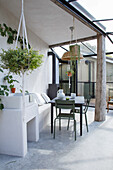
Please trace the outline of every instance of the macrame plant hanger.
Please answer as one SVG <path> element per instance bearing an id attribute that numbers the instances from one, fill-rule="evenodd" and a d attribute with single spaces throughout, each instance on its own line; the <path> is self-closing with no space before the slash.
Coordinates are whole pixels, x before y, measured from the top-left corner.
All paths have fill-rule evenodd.
<path id="1" fill-rule="evenodd" d="M 74 25 L 75 20 L 73 16 L 73 26 L 70 27 L 71 32 L 71 36 L 70 45 L 71 45 L 73 38 Z M 67 64 L 71 64 L 67 66 L 69 67 L 66 69 L 72 70 L 71 69 L 72 65 L 71 60 L 67 62 L 69 63 Z M 72 76 L 68 76 L 69 78 L 69 90 L 71 86 L 70 77 Z M 68 71 L 69 70 L 67 70 L 67 71 Z"/>
<path id="2" fill-rule="evenodd" d="M 24 1 L 22 0 L 22 6 L 20 20 L 18 28 L 17 38 L 15 44 L 15 50 L 18 44 L 18 40 L 20 32 L 21 27 L 22 25 L 22 30 L 23 44 L 23 49 L 26 48 L 28 49 L 29 52 L 28 41 L 27 34 L 25 21 L 24 12 Z M 23 103 L 23 109 L 22 107 L 23 111 L 23 122 L 25 119 L 25 89 L 24 80 L 25 82 L 24 78 L 25 80 L 24 75 L 24 70 L 22 70 L 22 89 Z M 25 38 L 26 40 L 26 47 L 25 46 Z"/>

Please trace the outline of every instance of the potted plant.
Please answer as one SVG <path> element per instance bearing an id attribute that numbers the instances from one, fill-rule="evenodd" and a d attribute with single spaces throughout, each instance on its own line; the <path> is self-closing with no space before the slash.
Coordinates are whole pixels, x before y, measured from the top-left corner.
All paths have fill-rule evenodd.
<path id="1" fill-rule="evenodd" d="M 38 51 L 36 51 L 32 49 L 32 48 L 28 50 L 28 49 L 24 48 L 26 49 L 17 48 L 15 49 L 11 49 L 5 50 L 3 49 L 1 54 L 0 52 L 1 62 L 1 68 L 6 69 L 10 70 L 9 71 L 9 73 L 13 73 L 17 75 L 22 75 L 22 90 L 23 96 L 25 95 L 24 84 L 24 76 L 25 72 L 29 72 L 30 73 L 35 69 L 41 66 L 42 62 L 43 62 L 42 59 L 43 55 L 38 53 L 40 52 Z"/>
<path id="2" fill-rule="evenodd" d="M 71 69 L 72 70 L 68 70 L 66 73 L 69 78 L 70 76 L 71 78 L 72 74 L 74 74 L 74 71 Z"/>
<path id="3" fill-rule="evenodd" d="M 14 77 L 12 75 L 8 75 L 4 77 L 4 81 L 7 81 L 8 83 L 9 85 L 10 83 L 9 88 L 10 88 L 12 93 L 15 93 L 16 89 L 17 88 L 15 88 L 13 83 L 15 82 L 19 83 L 20 82 L 12 78 Z"/>
<path id="4" fill-rule="evenodd" d="M 1 62 L 1 67 L 4 69 L 9 69 L 9 73 L 11 73 L 11 72 L 18 75 L 23 74 L 27 71 L 32 71 L 38 67 L 42 64 L 42 59 L 43 55 L 39 54 L 39 52 L 34 50 L 31 48 L 30 50 L 26 49 L 17 48 L 14 50 L 15 49 L 10 49 L 6 50 L 2 49 L 2 53 L 0 53 L 1 60 L 2 64 Z"/>

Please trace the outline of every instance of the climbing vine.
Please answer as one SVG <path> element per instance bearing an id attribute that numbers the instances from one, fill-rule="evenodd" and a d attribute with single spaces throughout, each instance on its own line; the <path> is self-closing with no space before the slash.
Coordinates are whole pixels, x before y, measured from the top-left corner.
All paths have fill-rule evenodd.
<path id="1" fill-rule="evenodd" d="M 9 44 L 13 44 L 14 40 L 15 42 L 17 38 L 17 30 L 15 29 L 11 29 L 13 28 L 9 27 L 4 23 L 2 24 L 0 24 L 0 35 L 4 37 L 7 37 L 7 43 Z M 22 49 L 23 49 L 23 36 L 22 38 L 19 34 L 18 41 L 19 42 Z M 25 43 L 25 46 L 27 44 L 26 41 L 26 39 L 24 39 Z M 30 50 L 31 47 L 30 44 L 28 44 Z"/>

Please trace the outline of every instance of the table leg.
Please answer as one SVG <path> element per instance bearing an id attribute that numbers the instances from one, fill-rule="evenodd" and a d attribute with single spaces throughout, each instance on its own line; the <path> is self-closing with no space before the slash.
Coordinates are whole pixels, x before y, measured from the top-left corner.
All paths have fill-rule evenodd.
<path id="1" fill-rule="evenodd" d="M 82 105 L 80 105 L 80 136 L 82 136 Z"/>
<path id="2" fill-rule="evenodd" d="M 51 133 L 53 133 L 53 103 L 51 103 Z"/>

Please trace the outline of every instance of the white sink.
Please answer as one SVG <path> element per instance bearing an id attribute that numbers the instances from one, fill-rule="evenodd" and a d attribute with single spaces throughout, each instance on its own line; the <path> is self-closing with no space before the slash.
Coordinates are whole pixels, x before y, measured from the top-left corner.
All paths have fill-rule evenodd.
<path id="1" fill-rule="evenodd" d="M 22 93 L 13 93 L 15 94 L 11 94 L 8 96 L 1 96 L 2 102 L 4 105 L 4 109 L 21 109 L 23 105 L 23 98 Z M 25 106 L 29 106 L 32 102 L 29 102 L 29 95 L 25 95 Z"/>

